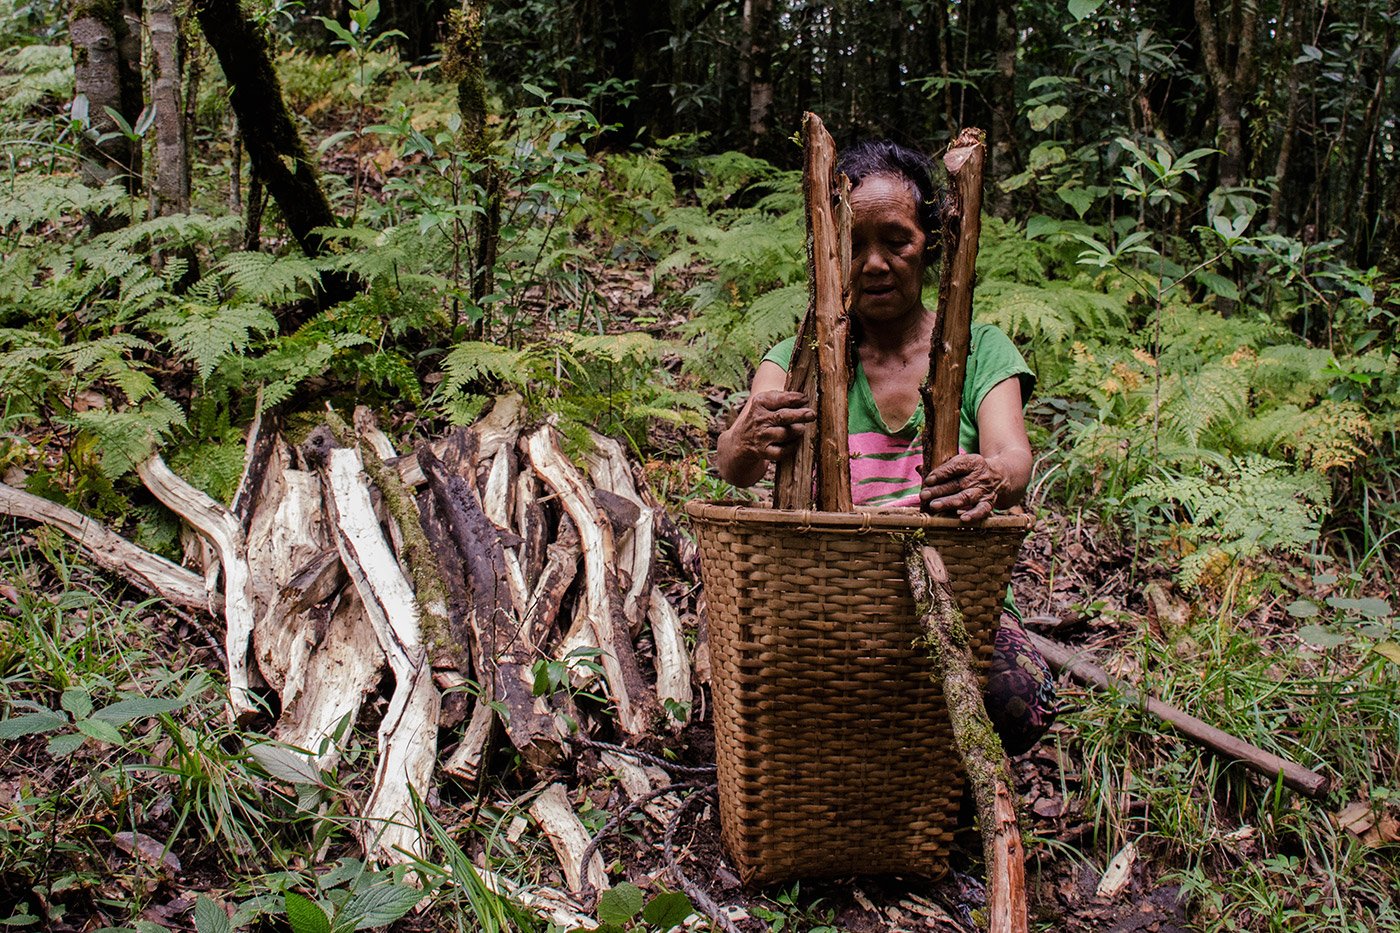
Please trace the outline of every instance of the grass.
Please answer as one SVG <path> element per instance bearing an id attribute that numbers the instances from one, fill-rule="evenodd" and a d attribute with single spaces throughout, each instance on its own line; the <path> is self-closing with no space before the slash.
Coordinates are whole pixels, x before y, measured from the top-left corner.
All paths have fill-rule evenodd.
<path id="1" fill-rule="evenodd" d="M 1200 930 L 1359 931 L 1400 928 L 1400 846 L 1394 840 L 1372 847 L 1336 826 L 1331 815 L 1351 801 L 1369 801 L 1383 813 L 1400 795 L 1400 666 L 1372 650 L 1379 639 L 1394 636 L 1395 618 L 1326 647 L 1313 647 L 1262 611 L 1221 622 L 1207 613 L 1164 640 L 1145 625 L 1130 626 L 1117 646 L 1118 658 L 1140 672 L 1138 681 L 1162 699 L 1260 747 L 1323 772 L 1333 785 L 1327 800 L 1310 801 L 1200 751 L 1120 697 L 1088 694 L 1060 719 L 1074 738 L 1072 753 L 1083 762 L 1083 781 L 1077 792 L 1085 814 L 1096 826 L 1093 853 L 1102 865 L 1126 841 L 1135 841 L 1152 862 L 1174 866 L 1166 875 L 1192 903 L 1193 927 Z M 1335 627 L 1357 630 L 1355 619 L 1336 618 Z"/>
<path id="2" fill-rule="evenodd" d="M 0 733 L 0 897 L 0 925 L 17 929 L 87 929 L 95 922 L 107 930 L 143 933 L 154 928 L 141 914 L 198 891 L 220 912 L 234 907 L 233 929 L 244 928 L 260 916 L 283 916 L 290 892 L 299 892 L 325 913 L 334 930 L 383 926 L 435 891 L 448 930 L 518 929 L 518 910 L 483 887 L 437 886 L 448 877 L 464 877 L 477 830 L 469 825 L 451 834 L 424 812 L 445 860 L 420 866 L 426 890 L 407 884 L 408 868 L 374 872 L 349 855 L 355 848 L 342 792 L 329 775 L 321 786 L 289 784 L 246 751 L 252 737 L 227 721 L 217 662 L 179 615 L 153 600 L 137 600 L 101 579 L 42 531 L 34 539 L 0 530 Z M 372 762 L 373 735 L 350 737 L 357 766 Z"/>

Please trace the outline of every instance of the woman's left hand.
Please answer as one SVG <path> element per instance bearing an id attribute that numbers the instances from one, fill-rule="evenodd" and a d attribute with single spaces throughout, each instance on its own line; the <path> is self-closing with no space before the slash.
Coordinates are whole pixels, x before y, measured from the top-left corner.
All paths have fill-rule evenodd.
<path id="1" fill-rule="evenodd" d="M 933 513 L 956 512 L 962 522 L 974 522 L 985 518 L 991 514 L 1005 483 L 1004 477 L 994 464 L 979 454 L 960 454 L 951 458 L 924 477 L 919 499 L 924 510 Z"/>

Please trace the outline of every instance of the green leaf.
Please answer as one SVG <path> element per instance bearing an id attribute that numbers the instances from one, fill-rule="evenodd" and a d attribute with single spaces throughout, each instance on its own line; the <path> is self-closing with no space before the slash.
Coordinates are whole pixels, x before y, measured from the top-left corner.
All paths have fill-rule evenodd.
<path id="1" fill-rule="evenodd" d="M 0 740 L 13 739 L 32 734 L 47 732 L 67 726 L 70 722 L 67 716 L 53 711 L 44 710 L 3 720 L 0 720 Z"/>
<path id="2" fill-rule="evenodd" d="M 1300 638 L 1307 643 L 1318 647 L 1327 648 L 1336 647 L 1347 643 L 1351 639 L 1346 635 L 1340 634 L 1321 625 L 1314 624 L 1301 627 L 1297 633 Z"/>
<path id="3" fill-rule="evenodd" d="M 47 751 L 53 758 L 61 758 L 73 753 L 85 742 L 85 736 L 80 733 L 64 733 L 50 738 L 47 744 Z"/>
<path id="4" fill-rule="evenodd" d="M 91 714 L 92 718 L 118 726 L 124 725 L 138 719 L 147 718 L 177 710 L 186 705 L 186 699 L 165 699 L 142 697 L 134 697 L 117 701 Z"/>
<path id="5" fill-rule="evenodd" d="M 1037 214 L 1031 216 L 1026 223 L 1025 235 L 1028 240 L 1057 233 L 1061 231 L 1061 222 L 1045 215 Z"/>
<path id="6" fill-rule="evenodd" d="M 362 930 L 385 926 L 396 921 L 405 915 L 421 900 L 426 896 L 425 892 L 410 885 L 390 882 L 372 886 L 353 895 L 340 910 L 337 920 L 339 925 L 353 923 L 353 930 Z"/>
<path id="7" fill-rule="evenodd" d="M 666 931 L 683 923 L 695 910 L 689 898 L 683 892 L 664 892 L 655 896 L 646 906 L 643 912 L 643 920 L 662 931 Z"/>
<path id="8" fill-rule="evenodd" d="M 284 909 L 293 933 L 331 933 L 331 924 L 325 912 L 314 901 L 294 892 L 286 892 L 284 896 Z"/>
<path id="9" fill-rule="evenodd" d="M 194 918 L 196 933 L 231 933 L 231 925 L 228 917 L 224 910 L 210 898 L 201 894 L 196 901 L 194 913 Z"/>
<path id="10" fill-rule="evenodd" d="M 274 778 L 296 784 L 321 784 L 322 780 L 319 769 L 303 755 L 288 748 L 265 743 L 261 743 L 249 747 L 249 753 L 268 774 Z"/>
<path id="11" fill-rule="evenodd" d="M 1093 203 L 1096 197 L 1093 193 L 1085 189 L 1068 185 L 1064 185 L 1055 192 L 1062 201 L 1075 210 L 1081 220 L 1085 213 Z"/>
<path id="12" fill-rule="evenodd" d="M 1290 603 L 1285 607 L 1285 611 L 1292 617 L 1302 619 L 1314 617 L 1320 612 L 1319 607 L 1310 600 L 1300 599 Z"/>
<path id="13" fill-rule="evenodd" d="M 1216 273 L 1205 271 L 1196 273 L 1196 279 L 1213 294 L 1234 301 L 1239 301 L 1240 295 L 1237 286 L 1229 279 Z"/>
<path id="14" fill-rule="evenodd" d="M 77 720 L 74 725 L 81 733 L 100 742 L 112 745 L 121 745 L 123 741 L 122 737 L 116 726 L 108 722 L 94 718 Z"/>
<path id="15" fill-rule="evenodd" d="M 93 712 L 93 702 L 90 695 L 85 689 L 77 687 L 71 687 L 64 690 L 60 699 L 60 705 L 76 719 L 86 718 Z"/>
<path id="16" fill-rule="evenodd" d="M 1068 113 L 1068 108 L 1063 105 L 1057 104 L 1053 105 L 1041 105 L 1032 109 L 1027 116 L 1032 128 L 1037 131 L 1043 131 Z"/>
<path id="17" fill-rule="evenodd" d="M 626 882 L 622 882 L 602 894 L 598 902 L 597 917 L 600 923 L 619 926 L 625 925 L 642 911 L 644 899 L 642 891 L 636 886 Z"/>
<path id="18" fill-rule="evenodd" d="M 1069 13 L 1078 21 L 1082 21 L 1097 11 L 1102 4 L 1104 0 L 1069 0 L 1067 7 Z"/>
<path id="19" fill-rule="evenodd" d="M 1373 646 L 1372 650 L 1386 658 L 1395 664 L 1400 665 L 1400 644 L 1390 641 L 1377 643 Z"/>
<path id="20" fill-rule="evenodd" d="M 1344 611 L 1349 611 L 1358 613 L 1369 618 L 1384 618 L 1389 616 L 1393 610 L 1387 600 L 1376 598 L 1352 598 L 1332 597 L 1327 599 L 1327 604 L 1333 608 Z"/>

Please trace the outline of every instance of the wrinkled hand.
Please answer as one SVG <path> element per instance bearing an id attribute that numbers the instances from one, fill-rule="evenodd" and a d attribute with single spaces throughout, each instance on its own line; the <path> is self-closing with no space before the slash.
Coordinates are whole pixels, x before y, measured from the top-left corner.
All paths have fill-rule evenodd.
<path id="1" fill-rule="evenodd" d="M 741 452 L 764 460 L 775 461 L 781 458 L 796 441 L 803 436 L 817 416 L 808 406 L 804 393 L 788 391 L 768 391 L 754 395 L 745 413 L 733 429 L 737 448 Z"/>
<path id="2" fill-rule="evenodd" d="M 995 466 L 982 456 L 975 454 L 960 454 L 953 457 L 924 477 L 920 497 L 921 504 L 925 510 L 934 513 L 955 512 L 962 522 L 974 522 L 985 518 L 991 514 L 1004 484 L 1003 478 Z"/>

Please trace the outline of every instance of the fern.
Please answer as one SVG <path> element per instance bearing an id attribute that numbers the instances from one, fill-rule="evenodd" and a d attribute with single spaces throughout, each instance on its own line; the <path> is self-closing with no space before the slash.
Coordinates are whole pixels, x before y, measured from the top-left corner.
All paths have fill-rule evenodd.
<path id="1" fill-rule="evenodd" d="M 1138 484 L 1128 493 L 1130 498 L 1143 499 L 1172 519 L 1183 516 L 1181 535 L 1197 549 L 1182 562 L 1180 574 L 1183 585 L 1198 586 L 1206 573 L 1222 556 L 1230 565 L 1271 552 L 1301 553 L 1316 541 L 1330 490 L 1316 473 L 1296 473 L 1279 461 L 1253 455 L 1231 461 L 1226 467 L 1209 467 L 1199 476 L 1184 476 L 1173 479 L 1152 478 Z"/>
<path id="2" fill-rule="evenodd" d="M 255 334 L 274 334 L 277 329 L 276 318 L 266 308 L 254 303 L 213 303 L 207 290 L 201 289 L 199 295 L 146 316 L 144 323 L 164 336 L 175 351 L 195 364 L 200 380 L 207 381 L 221 361 L 232 355 L 244 353 L 251 346 Z"/>
<path id="3" fill-rule="evenodd" d="M 185 415 L 177 404 L 165 396 L 159 396 L 134 407 L 121 411 L 94 409 L 70 416 L 68 421 L 96 439 L 101 455 L 101 469 L 109 479 L 115 479 L 129 472 L 152 453 L 159 439 L 167 436 L 172 429 L 185 423 Z"/>
<path id="4" fill-rule="evenodd" d="M 26 233 L 40 225 L 53 223 L 61 217 L 88 212 L 98 214 L 118 208 L 128 197 L 120 185 L 114 184 L 98 189 L 89 187 L 76 175 L 57 175 L 33 173 L 21 173 L 8 178 L 0 194 L 0 227 Z"/>
<path id="5" fill-rule="evenodd" d="M 274 304 L 286 302 L 309 294 L 319 283 L 320 270 L 315 262 L 304 257 L 295 255 L 277 256 L 261 252 L 242 251 L 231 254 L 219 263 L 217 270 L 227 277 L 228 284 L 239 294 L 250 301 Z"/>
<path id="6" fill-rule="evenodd" d="M 6 50 L 4 71 L 0 73 L 0 114 L 17 117 L 46 102 L 57 102 L 72 100 L 74 76 L 71 51 L 68 47 L 35 44 Z"/>
<path id="7" fill-rule="evenodd" d="M 534 349 L 514 350 L 479 341 L 467 341 L 460 344 L 449 353 L 443 363 L 442 390 L 449 399 L 458 396 L 469 383 L 485 379 L 491 380 L 523 390 L 527 389 L 532 381 L 542 377 L 547 371 L 547 361 L 539 351 Z"/>
<path id="8" fill-rule="evenodd" d="M 1101 332 L 1126 327 L 1128 311 L 1122 298 L 1086 288 L 1077 282 L 1050 282 L 1038 286 L 1003 280 L 990 280 L 979 285 L 975 298 L 975 313 L 978 320 L 996 325 L 1013 337 L 1023 336 L 1036 343 L 1062 343 L 1083 330 Z"/>

